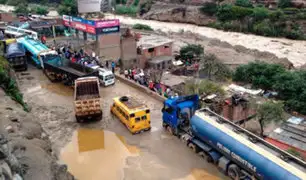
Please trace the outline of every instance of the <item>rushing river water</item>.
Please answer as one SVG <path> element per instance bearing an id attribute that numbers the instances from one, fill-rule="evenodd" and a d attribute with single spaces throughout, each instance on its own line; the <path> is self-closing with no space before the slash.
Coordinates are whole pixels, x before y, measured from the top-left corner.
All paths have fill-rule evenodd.
<path id="1" fill-rule="evenodd" d="M 300 41 L 292 40 L 281 38 L 272 38 L 240 33 L 232 32 L 227 32 L 211 28 L 181 23 L 177 23 L 163 22 L 151 20 L 136 19 L 130 17 L 108 14 L 105 16 L 108 18 L 116 18 L 120 19 L 120 22 L 128 25 L 132 25 L 137 23 L 146 24 L 150 26 L 155 29 L 159 29 L 164 32 L 180 32 L 184 29 L 184 32 L 188 31 L 199 34 L 208 38 L 213 38 L 221 40 L 226 42 L 232 45 L 240 45 L 250 49 L 256 49 L 260 51 L 264 51 L 269 52 L 274 54 L 280 58 L 286 58 L 293 63 L 296 68 L 306 63 L 306 41 Z"/>

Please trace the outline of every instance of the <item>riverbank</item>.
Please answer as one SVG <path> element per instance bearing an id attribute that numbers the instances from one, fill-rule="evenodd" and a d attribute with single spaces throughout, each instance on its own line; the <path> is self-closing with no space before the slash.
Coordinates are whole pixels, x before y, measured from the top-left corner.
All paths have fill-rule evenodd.
<path id="1" fill-rule="evenodd" d="M 300 41 L 292 40 L 281 38 L 272 38 L 240 33 L 232 32 L 227 32 L 211 28 L 198 26 L 190 24 L 181 23 L 159 22 L 161 21 L 147 20 L 139 19 L 130 17 L 111 14 L 106 14 L 106 18 L 118 18 L 122 24 L 125 24 L 131 26 L 136 23 L 145 24 L 150 26 L 156 31 L 161 31 L 167 34 L 174 33 L 184 33 L 188 32 L 200 36 L 204 38 L 213 39 L 223 42 L 227 43 L 232 46 L 241 46 L 248 49 L 257 51 L 265 53 L 266 52 L 273 54 L 279 58 L 287 58 L 297 69 L 306 63 L 305 56 L 306 58 L 306 41 Z"/>

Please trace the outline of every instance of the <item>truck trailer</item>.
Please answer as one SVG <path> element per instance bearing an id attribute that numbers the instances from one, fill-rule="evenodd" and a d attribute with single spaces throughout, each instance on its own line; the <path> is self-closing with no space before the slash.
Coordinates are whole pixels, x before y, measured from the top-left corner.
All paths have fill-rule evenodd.
<path id="1" fill-rule="evenodd" d="M 99 73 L 98 71 L 82 65 L 80 64 L 75 63 L 63 58 L 59 57 L 56 61 L 48 61 L 44 62 L 44 72 L 51 82 L 64 82 L 65 85 L 73 85 L 75 80 L 78 78 L 83 77 L 94 76 L 98 77 Z"/>
<path id="2" fill-rule="evenodd" d="M 306 163 L 303 161 L 267 142 L 261 138 L 224 118 L 207 108 L 199 109 L 199 98 L 196 94 L 190 96 L 176 97 L 165 100 L 163 110 L 163 127 L 172 134 L 180 138 L 190 148 L 204 158 L 208 162 L 216 164 L 221 171 L 232 179 L 242 179 L 249 180 L 253 179 L 266 180 L 306 180 Z"/>

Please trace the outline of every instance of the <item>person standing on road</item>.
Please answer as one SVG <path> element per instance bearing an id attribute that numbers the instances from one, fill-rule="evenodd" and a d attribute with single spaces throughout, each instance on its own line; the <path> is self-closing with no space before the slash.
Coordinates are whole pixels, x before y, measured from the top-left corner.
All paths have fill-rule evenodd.
<path id="1" fill-rule="evenodd" d="M 46 36 L 43 34 L 41 38 L 41 41 L 44 45 L 46 42 Z"/>
<path id="2" fill-rule="evenodd" d="M 115 70 L 115 62 L 113 60 L 111 64 L 112 68 L 112 71 L 114 74 Z"/>
<path id="3" fill-rule="evenodd" d="M 108 67 L 109 69 L 109 64 L 107 60 L 105 65 L 107 69 Z"/>

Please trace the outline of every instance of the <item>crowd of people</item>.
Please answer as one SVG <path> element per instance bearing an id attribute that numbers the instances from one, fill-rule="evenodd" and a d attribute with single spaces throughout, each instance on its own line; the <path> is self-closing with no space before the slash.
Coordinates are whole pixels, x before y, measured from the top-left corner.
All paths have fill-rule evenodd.
<path id="1" fill-rule="evenodd" d="M 132 69 L 128 69 L 124 70 L 124 74 L 125 78 L 135 81 L 137 83 L 146 87 L 162 96 L 167 97 L 165 98 L 171 97 L 178 96 L 178 94 L 174 92 L 171 88 L 160 82 L 154 81 L 151 79 L 149 73 L 146 72 L 142 69 L 138 68 L 134 68 Z"/>

